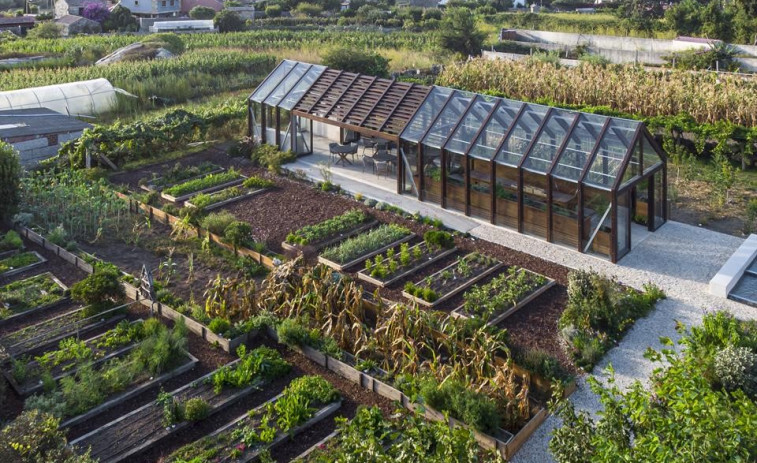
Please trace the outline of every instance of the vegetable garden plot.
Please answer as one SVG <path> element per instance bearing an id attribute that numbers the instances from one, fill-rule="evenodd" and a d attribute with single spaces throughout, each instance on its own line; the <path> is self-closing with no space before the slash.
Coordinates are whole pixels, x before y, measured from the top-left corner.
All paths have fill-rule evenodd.
<path id="1" fill-rule="evenodd" d="M 114 463 L 152 447 L 163 439 L 190 425 L 189 419 L 200 421 L 224 409 L 265 384 L 288 373 L 290 367 L 275 350 L 265 347 L 261 347 L 248 352 L 242 347 L 238 351 L 240 358 L 168 394 L 164 393 L 160 394 L 157 401 L 148 404 L 73 441 L 69 444 L 82 453 L 91 448 L 91 456 L 103 463 Z M 195 403 L 189 408 L 205 410 L 192 413 L 190 417 L 185 417 L 189 403 Z"/>
<path id="2" fill-rule="evenodd" d="M 139 181 L 139 185 L 143 190 L 151 192 L 155 191 L 159 192 L 166 188 L 169 188 L 177 184 L 203 177 L 207 175 L 223 172 L 225 169 L 211 162 L 204 162 L 193 166 L 183 166 L 179 162 L 161 176 L 154 175 L 150 178 L 145 178 Z"/>
<path id="3" fill-rule="evenodd" d="M 410 282 L 407 283 L 402 294 L 407 298 L 425 307 L 434 307 L 447 300 L 466 288 L 500 268 L 504 265 L 495 259 L 479 253 L 473 252 L 459 259 L 454 263 L 414 284 Z"/>
<path id="4" fill-rule="evenodd" d="M 142 339 L 144 332 L 141 319 L 131 322 L 123 320 L 116 327 L 103 334 L 84 341 L 73 338 L 67 338 L 60 341 L 57 349 L 49 350 L 43 354 L 27 362 L 22 358 L 2 369 L 2 373 L 14 389 L 20 396 L 24 397 L 42 390 L 46 381 L 58 381 L 64 377 L 72 375 L 83 365 L 97 365 L 108 360 L 125 354 L 136 346 L 137 342 Z"/>
<path id="5" fill-rule="evenodd" d="M 442 259 L 455 252 L 456 248 L 447 248 L 431 245 L 425 241 L 412 246 L 407 243 L 403 243 L 397 248 L 391 248 L 384 253 L 376 256 L 374 261 L 366 260 L 365 269 L 361 270 L 357 275 L 359 279 L 383 288 L 407 276 L 412 274 L 433 263 Z"/>
<path id="6" fill-rule="evenodd" d="M 79 336 L 125 318 L 123 312 L 127 304 L 86 318 L 86 308 L 80 308 L 53 318 L 24 328 L 0 338 L 0 364 L 12 358 L 21 356 L 44 350 L 50 346 L 69 336 Z"/>
<path id="7" fill-rule="evenodd" d="M 184 204 L 193 208 L 198 208 L 206 211 L 216 209 L 241 200 L 260 194 L 273 185 L 272 181 L 257 177 L 252 177 L 245 179 L 241 186 L 236 186 L 231 187 L 212 193 L 204 193 L 198 194 Z"/>
<path id="8" fill-rule="evenodd" d="M 343 214 L 331 218 L 319 223 L 303 227 L 289 234 L 286 239 L 281 245 L 283 249 L 294 251 L 298 249 L 298 246 L 307 246 L 319 250 L 374 227 L 378 222 L 369 215 L 358 209 L 353 209 Z"/>
<path id="9" fill-rule="evenodd" d="M 63 302 L 67 297 L 67 287 L 50 273 L 45 273 L 10 283 L 0 288 L 0 325 L 11 319 L 49 308 Z"/>
<path id="10" fill-rule="evenodd" d="M 305 430 L 337 411 L 342 404 L 337 391 L 323 378 L 316 376 L 305 376 L 294 380 L 283 393 L 239 417 L 208 436 L 178 449 L 167 459 L 166 463 L 246 463 L 257 459 L 263 451 L 270 449 Z"/>
<path id="11" fill-rule="evenodd" d="M 30 251 L 11 255 L 0 260 L 0 278 L 12 276 L 34 268 L 48 261 L 42 256 L 34 251 Z"/>
<path id="12" fill-rule="evenodd" d="M 202 193 L 210 193 L 243 183 L 246 178 L 237 171 L 232 168 L 227 171 L 208 175 L 181 183 L 162 190 L 161 197 L 166 200 L 175 203 L 184 201 Z"/>
<path id="13" fill-rule="evenodd" d="M 514 266 L 509 268 L 507 272 L 497 276 L 490 283 L 475 286 L 464 293 L 464 303 L 452 312 L 452 316 L 467 318 L 479 318 L 491 325 L 496 325 L 540 295 L 555 284 L 553 280 L 525 269 Z"/>
<path id="14" fill-rule="evenodd" d="M 409 229 L 393 224 L 385 224 L 369 231 L 345 240 L 339 244 L 325 250 L 318 258 L 319 262 L 336 270 L 340 271 L 364 260 L 411 239 L 415 236 Z"/>

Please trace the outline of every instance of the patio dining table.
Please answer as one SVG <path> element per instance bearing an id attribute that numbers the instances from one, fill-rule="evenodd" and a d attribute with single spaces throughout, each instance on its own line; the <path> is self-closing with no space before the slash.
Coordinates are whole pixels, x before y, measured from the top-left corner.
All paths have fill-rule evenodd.
<path id="1" fill-rule="evenodd" d="M 329 147 L 331 153 L 337 155 L 339 158 L 335 163 L 337 166 L 340 162 L 344 165 L 348 164 L 352 165 L 353 164 L 347 157 L 351 155 L 355 155 L 358 150 L 358 146 L 355 144 L 343 145 L 339 145 L 335 143 L 331 143 Z"/>

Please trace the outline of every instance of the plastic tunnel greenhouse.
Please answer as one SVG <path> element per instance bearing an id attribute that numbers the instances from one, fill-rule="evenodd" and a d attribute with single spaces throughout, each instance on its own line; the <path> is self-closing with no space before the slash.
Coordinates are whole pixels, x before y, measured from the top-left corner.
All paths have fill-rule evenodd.
<path id="1" fill-rule="evenodd" d="M 600 255 L 615 262 L 632 249 L 632 232 L 656 231 L 667 219 L 666 156 L 642 122 L 579 112 L 483 95 L 437 86 L 426 86 L 341 71 L 284 59 L 249 97 L 249 132 L 259 140 L 304 154 L 313 147 L 313 123 L 340 127 L 340 143 L 366 137 L 385 140 L 397 150 L 397 193 L 416 195 L 419 199 L 584 252 Z"/>
<path id="2" fill-rule="evenodd" d="M 115 108 L 117 102 L 115 89 L 107 79 L 98 79 L 47 86 L 0 92 L 0 110 L 36 108 L 47 108 L 60 113 L 75 116 L 91 116 L 105 113 Z"/>

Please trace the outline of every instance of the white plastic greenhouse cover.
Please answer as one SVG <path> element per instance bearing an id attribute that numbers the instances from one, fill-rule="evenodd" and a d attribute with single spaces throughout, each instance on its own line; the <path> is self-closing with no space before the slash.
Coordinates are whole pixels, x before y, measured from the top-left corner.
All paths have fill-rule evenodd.
<path id="1" fill-rule="evenodd" d="M 75 116 L 88 116 L 100 114 L 110 111 L 115 107 L 116 103 L 115 89 L 107 79 L 101 78 L 92 80 L 75 82 L 55 85 L 0 92 L 0 110 L 12 109 L 39 108 L 45 107 L 60 113 Z"/>

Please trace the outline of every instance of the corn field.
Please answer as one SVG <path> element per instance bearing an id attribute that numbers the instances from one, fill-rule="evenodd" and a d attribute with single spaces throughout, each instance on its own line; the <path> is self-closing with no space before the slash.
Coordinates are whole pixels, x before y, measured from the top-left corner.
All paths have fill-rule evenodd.
<path id="1" fill-rule="evenodd" d="M 687 113 L 700 123 L 715 123 L 719 121 L 727 121 L 749 127 L 757 126 L 757 79 L 700 72 L 676 71 L 649 71 L 633 66 L 599 66 L 583 65 L 576 68 L 556 67 L 552 64 L 535 61 L 528 62 L 494 61 L 476 59 L 467 62 L 448 66 L 438 79 L 438 84 L 478 92 L 492 91 L 514 99 L 568 105 L 606 106 L 615 110 L 646 117 Z"/>

